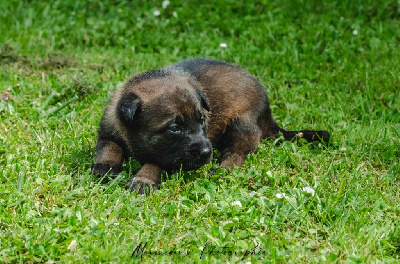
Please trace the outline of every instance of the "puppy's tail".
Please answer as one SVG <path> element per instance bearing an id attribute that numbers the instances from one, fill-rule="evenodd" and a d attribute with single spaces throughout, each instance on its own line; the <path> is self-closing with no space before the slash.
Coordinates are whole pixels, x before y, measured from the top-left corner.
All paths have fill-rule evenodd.
<path id="1" fill-rule="evenodd" d="M 282 133 L 285 139 L 286 140 L 290 140 L 297 136 L 305 139 L 309 142 L 315 142 L 313 141 L 329 143 L 330 136 L 329 132 L 321 130 L 317 131 L 313 130 L 290 131 L 287 131 L 281 128 L 280 132 Z"/>
<path id="2" fill-rule="evenodd" d="M 284 129 L 280 127 L 274 122 L 274 124 L 272 129 L 274 136 L 278 136 L 281 132 L 286 140 L 290 140 L 296 137 L 297 136 L 305 139 L 309 142 L 320 142 L 329 143 L 330 135 L 330 133 L 326 131 L 322 130 L 309 130 L 289 131 Z"/>

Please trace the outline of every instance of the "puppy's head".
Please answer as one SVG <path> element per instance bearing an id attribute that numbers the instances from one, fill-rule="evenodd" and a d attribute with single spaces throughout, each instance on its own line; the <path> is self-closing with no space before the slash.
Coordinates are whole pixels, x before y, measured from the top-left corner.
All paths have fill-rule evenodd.
<path id="1" fill-rule="evenodd" d="M 212 156 L 212 145 L 207 136 L 206 114 L 210 109 L 209 104 L 198 83 L 189 76 L 182 74 L 157 71 L 153 71 L 135 77 L 128 82 L 117 105 L 117 113 L 125 129 L 134 156 L 141 164 L 148 163 L 155 164 L 166 170 L 176 170 L 182 168 L 186 170 L 193 170 L 210 161 Z"/>

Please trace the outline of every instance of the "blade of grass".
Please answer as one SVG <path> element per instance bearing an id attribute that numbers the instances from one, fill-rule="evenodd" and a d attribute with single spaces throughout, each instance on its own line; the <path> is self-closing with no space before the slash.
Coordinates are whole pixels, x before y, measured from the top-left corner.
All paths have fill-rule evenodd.
<path id="1" fill-rule="evenodd" d="M 48 111 L 45 115 L 45 117 L 48 117 L 57 113 L 72 103 L 78 100 L 79 99 L 78 95 L 75 95 L 75 96 L 68 100 L 58 107 L 52 110 Z"/>

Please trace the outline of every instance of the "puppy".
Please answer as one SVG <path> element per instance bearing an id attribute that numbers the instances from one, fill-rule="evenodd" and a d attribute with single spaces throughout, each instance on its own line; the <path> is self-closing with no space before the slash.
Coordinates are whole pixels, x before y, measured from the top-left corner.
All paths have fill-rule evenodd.
<path id="1" fill-rule="evenodd" d="M 182 61 L 160 69 L 135 75 L 119 90 L 113 96 L 102 117 L 98 131 L 98 140 L 95 161 L 91 168 L 93 173 L 102 176 L 109 172 L 116 174 L 120 172 L 123 161 L 132 155 L 142 166 L 141 170 L 127 182 L 126 189 L 140 193 L 145 193 L 151 189 L 156 190 L 159 183 L 162 170 L 193 170 L 211 161 L 214 147 L 222 153 L 219 167 L 229 170 L 244 163 L 246 155 L 255 151 L 261 139 L 268 137 L 276 137 L 280 132 L 287 141 L 298 135 L 309 141 L 329 142 L 329 132 L 308 130 L 288 131 L 278 126 L 272 116 L 265 88 L 251 75 L 238 67 L 228 63 L 212 59 L 196 58 Z"/>

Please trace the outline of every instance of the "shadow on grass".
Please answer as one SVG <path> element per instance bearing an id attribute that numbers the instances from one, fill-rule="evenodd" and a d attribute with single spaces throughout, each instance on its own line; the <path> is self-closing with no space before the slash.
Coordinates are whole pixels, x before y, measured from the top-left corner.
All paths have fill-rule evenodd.
<path id="1" fill-rule="evenodd" d="M 121 172 L 117 174 L 107 173 L 105 176 L 101 177 L 92 174 L 90 170 L 94 160 L 95 155 L 95 151 L 90 149 L 73 149 L 62 161 L 70 172 L 78 179 L 81 175 L 86 174 L 90 174 L 90 180 L 102 184 L 107 185 L 118 177 L 123 176 L 127 181 L 140 170 L 141 166 L 137 161 L 132 158 L 124 162 L 122 168 Z"/>

